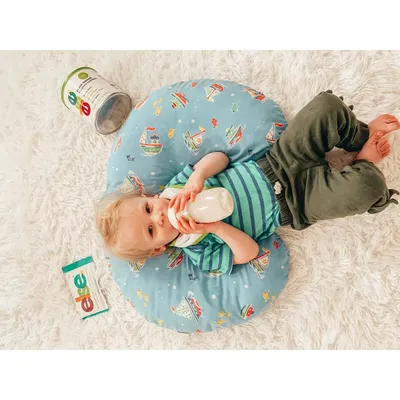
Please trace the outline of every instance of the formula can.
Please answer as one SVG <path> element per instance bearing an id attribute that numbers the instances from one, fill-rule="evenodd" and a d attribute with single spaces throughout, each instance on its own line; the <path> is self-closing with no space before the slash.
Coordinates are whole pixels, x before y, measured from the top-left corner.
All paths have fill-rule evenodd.
<path id="1" fill-rule="evenodd" d="M 107 81 L 97 73 L 97 71 L 89 67 L 81 67 L 70 73 L 63 85 L 61 91 L 61 97 L 64 104 L 70 110 L 84 118 L 88 122 L 95 127 L 98 132 L 105 135 L 110 134 L 118 130 L 122 125 L 128 116 L 132 108 L 132 101 L 129 95 L 123 92 L 116 86 Z"/>

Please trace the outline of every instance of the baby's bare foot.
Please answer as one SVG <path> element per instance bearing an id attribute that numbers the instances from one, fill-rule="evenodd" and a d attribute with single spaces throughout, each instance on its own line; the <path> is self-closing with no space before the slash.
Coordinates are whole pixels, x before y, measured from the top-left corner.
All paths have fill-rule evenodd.
<path id="1" fill-rule="evenodd" d="M 385 134 L 380 131 L 375 132 L 365 144 L 355 159 L 356 160 L 366 160 L 375 164 L 376 164 L 384 158 L 390 154 L 390 145 L 387 139 L 381 137 Z"/>
<path id="2" fill-rule="evenodd" d="M 384 114 L 379 116 L 368 124 L 369 132 L 371 137 L 375 132 L 380 131 L 384 134 L 390 133 L 391 132 L 397 129 L 400 129 L 400 124 L 398 120 L 394 115 L 388 114 Z"/>

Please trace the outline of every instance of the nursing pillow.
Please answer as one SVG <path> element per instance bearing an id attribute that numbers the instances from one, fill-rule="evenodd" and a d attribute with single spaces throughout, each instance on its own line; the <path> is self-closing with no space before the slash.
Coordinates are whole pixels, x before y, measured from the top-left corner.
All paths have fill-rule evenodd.
<path id="1" fill-rule="evenodd" d="M 109 157 L 107 193 L 115 191 L 137 191 L 151 195 L 160 193 L 166 184 L 188 164 L 193 165 L 206 154 L 217 151 L 224 152 L 232 162 L 261 159 L 286 127 L 287 123 L 279 106 L 260 92 L 244 85 L 228 81 L 203 79 L 198 81 L 181 82 L 154 90 L 134 108 L 117 135 Z M 137 262 L 122 261 L 110 255 L 108 261 L 112 269 L 112 275 L 124 295 L 144 318 L 163 327 L 182 332 L 205 332 L 241 323 L 253 318 L 277 298 L 287 282 L 289 263 L 288 250 L 278 235 L 274 234 L 258 242 L 260 250 L 258 257 L 247 264 L 233 266 L 232 274 L 204 273 L 193 265 L 179 248 L 172 249 L 162 256 Z"/>

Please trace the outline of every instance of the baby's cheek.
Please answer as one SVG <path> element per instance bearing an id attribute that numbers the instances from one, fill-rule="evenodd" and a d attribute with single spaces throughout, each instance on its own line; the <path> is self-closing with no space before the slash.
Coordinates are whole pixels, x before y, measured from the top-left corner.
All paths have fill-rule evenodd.
<path id="1" fill-rule="evenodd" d="M 170 200 L 168 199 L 161 199 L 164 200 L 164 203 L 167 208 L 169 207 Z"/>

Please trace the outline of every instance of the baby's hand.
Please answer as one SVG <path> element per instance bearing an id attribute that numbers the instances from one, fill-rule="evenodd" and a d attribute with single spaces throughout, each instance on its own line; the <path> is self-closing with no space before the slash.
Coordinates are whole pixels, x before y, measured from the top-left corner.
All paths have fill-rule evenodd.
<path id="1" fill-rule="evenodd" d="M 169 204 L 169 208 L 175 207 L 174 208 L 175 213 L 184 210 L 185 207 L 188 201 L 194 201 L 195 198 L 197 194 L 201 192 L 201 190 L 199 190 L 188 188 L 186 188 L 181 190 L 181 192 L 171 199 L 170 203 Z"/>
<path id="2" fill-rule="evenodd" d="M 184 219 L 186 218 L 180 217 L 177 222 L 178 226 L 178 230 L 182 233 L 187 234 L 198 234 L 213 233 L 220 222 L 220 221 L 215 222 L 211 223 L 205 223 L 203 224 L 197 223 L 191 218 L 188 220 Z"/>
<path id="3" fill-rule="evenodd" d="M 171 200 L 169 204 L 169 208 L 175 207 L 174 208 L 175 213 L 184 210 L 185 207 L 188 201 L 194 201 L 197 194 L 203 190 L 205 181 L 203 177 L 195 170 L 188 180 L 183 190 Z"/>

